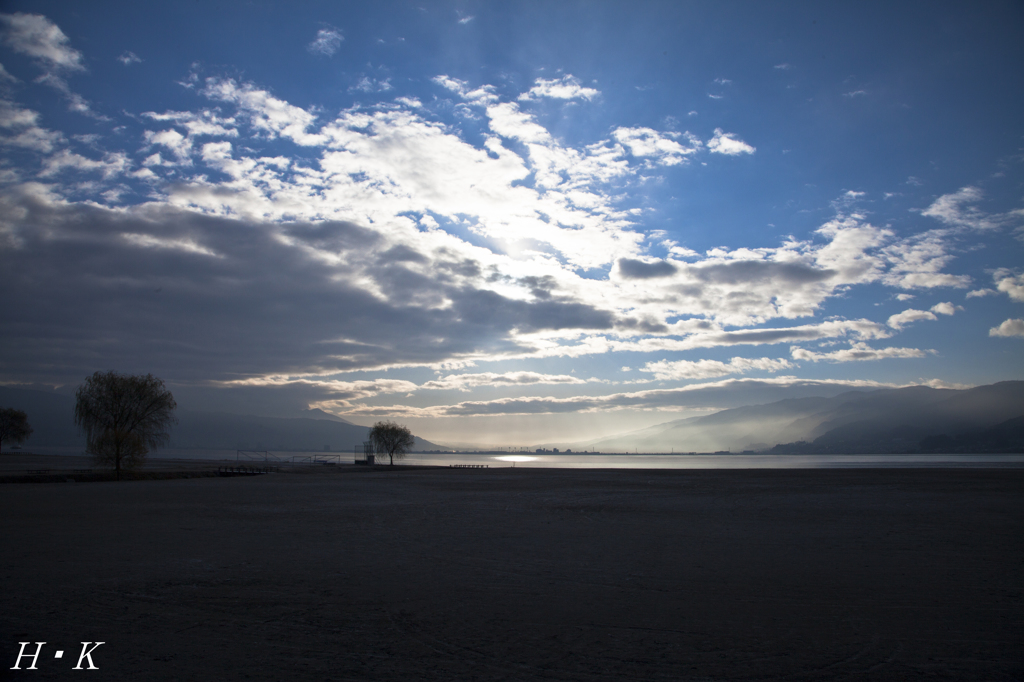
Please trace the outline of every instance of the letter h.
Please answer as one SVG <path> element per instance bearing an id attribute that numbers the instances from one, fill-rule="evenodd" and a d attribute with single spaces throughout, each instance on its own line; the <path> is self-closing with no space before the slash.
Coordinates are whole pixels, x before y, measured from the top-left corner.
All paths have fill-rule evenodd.
<path id="1" fill-rule="evenodd" d="M 25 652 L 25 648 L 31 642 L 19 642 L 21 649 L 12 670 L 21 670 L 20 665 L 22 658 L 29 656 Z M 25 670 L 35 670 L 38 657 L 40 654 L 42 647 L 46 642 L 36 642 L 37 647 L 34 655 L 31 655 L 32 665 Z"/>

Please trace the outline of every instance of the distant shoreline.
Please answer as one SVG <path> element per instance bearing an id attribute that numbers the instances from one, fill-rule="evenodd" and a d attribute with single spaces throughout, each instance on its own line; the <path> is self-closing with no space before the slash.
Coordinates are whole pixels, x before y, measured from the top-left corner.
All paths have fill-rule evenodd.
<path id="1" fill-rule="evenodd" d="M 265 459 L 238 459 L 227 451 L 206 451 L 206 457 L 190 457 L 180 451 L 162 451 L 148 457 L 142 468 L 121 476 L 126 479 L 146 480 L 234 475 L 236 469 L 242 472 L 268 470 L 283 473 L 396 471 L 424 468 L 513 469 L 522 470 L 609 470 L 626 471 L 685 470 L 739 470 L 910 469 L 1024 469 L 1024 454 L 856 455 L 700 454 L 696 455 L 660 454 L 583 454 L 506 456 L 478 453 L 413 454 L 391 466 L 385 463 L 368 466 L 356 464 L 351 456 L 322 458 L 296 453 L 268 452 Z M 95 465 L 91 457 L 80 452 L 74 454 L 17 452 L 0 456 L 0 483 L 35 482 L 98 482 L 114 479 L 112 470 Z"/>

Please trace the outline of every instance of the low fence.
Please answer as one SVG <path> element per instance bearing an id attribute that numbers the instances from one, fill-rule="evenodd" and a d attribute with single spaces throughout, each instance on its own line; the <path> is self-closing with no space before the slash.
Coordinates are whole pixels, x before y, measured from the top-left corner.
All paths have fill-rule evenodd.
<path id="1" fill-rule="evenodd" d="M 313 454 L 309 455 L 293 455 L 291 459 L 291 463 L 302 463 L 328 465 L 336 465 L 341 463 L 341 455 L 334 455 Z"/>
<path id="2" fill-rule="evenodd" d="M 233 465 L 235 466 L 221 466 L 218 470 L 218 474 L 223 476 L 240 475 L 253 475 L 275 473 L 279 471 L 279 467 L 268 466 Z"/>

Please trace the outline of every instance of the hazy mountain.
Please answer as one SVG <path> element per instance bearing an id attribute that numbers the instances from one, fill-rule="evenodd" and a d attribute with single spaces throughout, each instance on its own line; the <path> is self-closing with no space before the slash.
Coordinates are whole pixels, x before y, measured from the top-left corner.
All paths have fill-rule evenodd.
<path id="1" fill-rule="evenodd" d="M 273 418 L 225 413 L 184 411 L 178 414 L 179 422 L 172 431 L 169 447 L 188 448 L 275 450 L 327 450 L 350 453 L 366 439 L 369 428 L 344 421 L 321 418 Z M 417 437 L 414 450 L 431 450 L 440 447 Z"/>
<path id="2" fill-rule="evenodd" d="M 920 443 L 921 452 L 959 453 L 964 452 L 978 453 L 983 452 L 1024 452 L 1024 416 L 1008 420 L 988 429 L 973 431 L 955 436 L 940 435 L 925 437 Z"/>
<path id="3" fill-rule="evenodd" d="M 175 413 L 179 423 L 172 427 L 169 448 L 281 450 L 326 450 L 350 453 L 367 438 L 369 427 L 357 425 L 318 409 L 307 410 L 308 417 L 294 418 L 276 418 L 215 412 L 179 410 Z M 84 439 L 73 422 L 75 398 L 53 392 L 0 386 L 0 407 L 11 407 L 25 411 L 34 432 L 23 445 L 27 450 L 34 446 L 84 446 Z M 415 450 L 437 450 L 440 446 L 416 437 Z"/>
<path id="4" fill-rule="evenodd" d="M 34 445 L 63 446 L 74 446 L 83 443 L 83 439 L 74 423 L 74 415 L 75 397 L 48 391 L 0 386 L 0 407 L 19 409 L 26 412 L 29 424 L 33 429 L 33 434 L 21 445 L 27 449 Z"/>
<path id="5" fill-rule="evenodd" d="M 917 451 L 990 452 L 1016 447 L 1022 426 L 1018 417 L 1024 417 L 1024 381 L 1010 381 L 963 390 L 937 389 L 923 386 L 851 392 L 828 398 L 802 398 L 724 410 L 710 415 L 672 421 L 642 430 L 586 443 L 570 444 L 573 450 L 664 452 L 769 451 L 780 453 L 891 453 Z M 304 418 L 283 418 L 178 410 L 179 423 L 172 429 L 170 447 L 183 448 L 281 450 L 329 450 L 349 453 L 365 439 L 369 428 L 351 423 L 319 410 L 309 410 Z M 82 445 L 83 439 L 73 424 L 74 398 L 54 392 L 0 386 L 0 406 L 25 410 L 35 431 L 24 446 L 36 445 Z M 417 438 L 415 450 L 438 450 L 442 446 Z"/>
<path id="6" fill-rule="evenodd" d="M 917 451 L 923 438 L 935 436 L 957 437 L 990 428 L 1024 414 L 1024 381 L 1012 381 L 962 390 L 938 389 L 922 386 L 845 393 L 832 398 L 805 398 L 725 410 L 711 415 L 673 421 L 638 431 L 575 446 L 599 451 L 696 452 L 767 450 L 779 444 L 792 444 L 803 441 L 804 445 L 774 448 L 774 452 L 858 453 Z"/>
<path id="7" fill-rule="evenodd" d="M 353 424 L 353 422 L 332 414 L 326 412 L 318 408 L 305 410 L 301 416 L 310 419 L 319 419 L 333 421 L 348 424 Z"/>

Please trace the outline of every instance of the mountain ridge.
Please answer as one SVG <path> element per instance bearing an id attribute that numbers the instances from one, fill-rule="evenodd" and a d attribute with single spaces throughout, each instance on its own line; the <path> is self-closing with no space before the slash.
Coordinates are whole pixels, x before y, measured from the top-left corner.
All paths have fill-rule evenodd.
<path id="1" fill-rule="evenodd" d="M 713 414 L 676 420 L 621 435 L 569 445 L 575 450 L 670 452 L 762 451 L 781 452 L 780 446 L 802 442 L 822 453 L 851 454 L 918 451 L 924 438 L 942 436 L 955 438 L 967 433 L 982 431 L 1024 414 L 1024 381 L 1005 381 L 966 389 L 946 389 L 921 386 L 846 392 L 830 398 L 797 398 L 722 410 Z"/>

